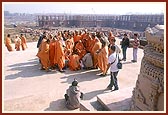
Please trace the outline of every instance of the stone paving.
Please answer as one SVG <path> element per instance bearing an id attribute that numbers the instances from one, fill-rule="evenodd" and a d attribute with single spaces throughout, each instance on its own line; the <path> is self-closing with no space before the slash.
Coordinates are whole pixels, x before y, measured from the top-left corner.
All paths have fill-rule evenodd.
<path id="1" fill-rule="evenodd" d="M 2 87 L 3 89 L 2 94 L 3 103 L 2 107 L 3 112 L 80 112 L 80 109 L 74 110 L 68 110 L 64 105 L 64 95 L 67 89 L 75 77 L 79 82 L 80 87 L 84 94 L 84 101 L 95 101 L 97 95 L 105 93 L 109 93 L 104 91 L 108 84 L 111 76 L 103 77 L 99 76 L 100 72 L 98 69 L 88 70 L 71 71 L 67 69 L 65 73 L 61 73 L 57 70 L 53 70 L 52 72 L 46 72 L 39 69 L 40 67 L 38 60 L 36 56 L 38 50 L 36 47 L 36 41 L 31 43 L 27 43 L 28 49 L 24 51 L 20 51 L 8 52 L 5 46 L 3 44 L 3 63 L 2 70 L 3 74 L 2 79 L 3 77 Z M 132 48 L 128 48 L 127 55 L 127 61 L 123 62 L 123 69 L 119 72 L 118 76 L 118 80 L 120 89 L 127 87 L 134 87 L 139 73 L 141 62 L 143 55 L 143 50 L 141 49 L 138 50 L 138 63 L 131 63 L 132 57 Z M 117 39 L 117 45 L 121 39 Z M 95 104 L 97 103 L 92 103 Z"/>

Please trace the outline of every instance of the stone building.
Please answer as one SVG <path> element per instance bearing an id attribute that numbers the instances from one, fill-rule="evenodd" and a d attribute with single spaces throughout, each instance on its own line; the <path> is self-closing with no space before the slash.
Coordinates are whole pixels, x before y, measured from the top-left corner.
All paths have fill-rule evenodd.
<path id="1" fill-rule="evenodd" d="M 148 26 L 152 27 L 156 25 L 157 24 L 163 25 L 164 23 L 164 16 L 163 14 L 149 15 L 100 15 L 95 15 L 91 14 L 79 15 L 61 14 L 56 14 L 54 15 L 41 15 L 37 16 L 38 23 L 39 27 L 60 27 L 58 26 L 67 27 L 109 27 L 123 29 L 127 29 L 137 31 L 144 31 Z"/>
<path id="2" fill-rule="evenodd" d="M 163 26 L 159 25 L 154 26 L 156 27 L 151 28 L 147 28 L 145 32 L 148 43 L 149 44 L 144 47 L 144 56 L 142 59 L 140 71 L 140 73 L 138 76 L 137 83 L 136 81 L 136 86 L 133 91 L 133 95 L 132 98 L 133 102 L 132 105 L 131 110 L 136 111 L 163 111 L 164 109 L 164 64 L 164 31 Z"/>

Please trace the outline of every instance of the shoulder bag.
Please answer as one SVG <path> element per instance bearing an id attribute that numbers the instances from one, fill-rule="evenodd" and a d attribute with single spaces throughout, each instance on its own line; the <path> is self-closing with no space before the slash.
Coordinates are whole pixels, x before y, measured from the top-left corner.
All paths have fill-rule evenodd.
<path id="1" fill-rule="evenodd" d="M 122 69 L 122 64 L 120 60 L 119 61 L 119 57 L 118 55 L 118 60 L 117 67 L 118 69 Z M 114 61 L 114 62 L 110 63 L 113 64 L 115 62 L 117 57 L 117 53 L 116 56 L 116 57 Z"/>

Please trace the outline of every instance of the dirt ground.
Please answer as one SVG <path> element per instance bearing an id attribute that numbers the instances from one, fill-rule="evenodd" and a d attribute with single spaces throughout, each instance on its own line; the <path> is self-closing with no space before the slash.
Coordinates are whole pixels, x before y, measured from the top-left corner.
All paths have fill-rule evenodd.
<path id="1" fill-rule="evenodd" d="M 52 72 L 46 72 L 39 69 L 40 67 L 38 60 L 36 56 L 38 50 L 36 47 L 37 42 L 31 42 L 27 44 L 29 48 L 24 51 L 18 51 L 8 52 L 5 46 L 3 44 L 3 53 L 2 51 L 3 56 L 2 61 L 3 59 L 3 76 L 2 89 L 3 87 L 2 97 L 3 101 L 2 110 L 4 112 L 52 112 L 50 111 L 59 112 L 57 111 L 64 112 L 79 112 L 79 109 L 72 111 L 65 108 L 64 101 L 64 95 L 67 89 L 75 77 L 79 81 L 79 85 L 81 89 L 84 94 L 84 101 L 90 101 L 96 98 L 96 96 L 103 93 L 108 93 L 103 91 L 107 86 L 110 80 L 110 76 L 104 77 L 99 76 L 100 72 L 98 69 L 88 70 L 70 71 L 68 68 L 65 73 L 61 73 L 57 70 L 53 70 Z M 127 55 L 127 61 L 123 62 L 123 69 L 119 71 L 118 78 L 120 90 L 126 87 L 135 87 L 136 82 L 140 70 L 141 60 L 143 56 L 143 50 L 141 49 L 138 50 L 138 63 L 131 63 L 132 57 L 132 48 L 128 48 Z M 117 44 L 119 44 L 120 39 L 117 39 Z"/>

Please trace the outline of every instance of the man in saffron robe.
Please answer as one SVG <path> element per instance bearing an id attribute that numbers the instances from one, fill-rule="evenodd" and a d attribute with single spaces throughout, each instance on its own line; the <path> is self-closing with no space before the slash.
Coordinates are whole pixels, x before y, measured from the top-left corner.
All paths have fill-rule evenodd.
<path id="1" fill-rule="evenodd" d="M 105 76 L 106 74 L 107 67 L 108 63 L 108 47 L 105 41 L 102 41 L 102 49 L 99 51 L 98 56 L 98 66 L 100 69 L 102 73 L 100 76 Z"/>
<path id="2" fill-rule="evenodd" d="M 92 39 L 89 33 L 86 33 L 82 40 L 83 44 L 88 52 L 91 52 L 92 46 L 93 48 Z"/>
<path id="3" fill-rule="evenodd" d="M 74 43 L 72 35 L 69 35 L 66 41 L 65 42 L 65 46 L 66 44 L 65 49 L 65 54 L 71 55 L 73 51 L 74 45 Z M 68 58 L 67 56 L 66 58 Z"/>
<path id="4" fill-rule="evenodd" d="M 20 51 L 21 41 L 21 40 L 18 35 L 16 35 L 15 42 L 15 47 L 16 51 Z"/>
<path id="5" fill-rule="evenodd" d="M 56 41 L 56 45 L 55 49 L 56 47 L 55 52 L 56 55 L 54 61 L 57 65 L 58 64 L 59 71 L 61 72 L 65 72 L 63 69 L 65 65 L 65 56 L 64 49 L 62 41 L 63 38 L 59 35 L 57 38 L 58 40 Z"/>
<path id="6" fill-rule="evenodd" d="M 37 53 L 37 57 L 39 57 L 41 61 L 41 69 L 45 69 L 47 72 L 51 70 L 49 69 L 50 67 L 49 52 L 49 39 L 47 39 L 44 35 L 44 37 L 40 45 L 40 51 Z"/>
<path id="7" fill-rule="evenodd" d="M 94 35 L 92 35 L 93 40 L 92 44 L 93 42 L 93 47 L 91 51 L 91 52 L 93 59 L 93 68 L 97 68 L 98 64 L 98 60 L 97 57 L 98 59 L 97 55 L 97 51 L 99 51 L 101 49 L 102 45 L 99 39 Z"/>
<path id="8" fill-rule="evenodd" d="M 85 41 L 83 40 L 87 38 L 87 30 L 83 30 L 81 35 L 81 39 L 85 47 L 85 42 L 84 44 Z"/>
<path id="9" fill-rule="evenodd" d="M 21 38 L 21 42 L 22 50 L 25 50 L 27 48 L 26 39 L 23 35 L 22 33 L 20 37 Z"/>
<path id="10" fill-rule="evenodd" d="M 52 69 L 54 69 L 55 63 L 54 64 L 54 59 L 56 55 L 55 52 L 56 42 L 56 38 L 54 37 L 49 39 L 52 39 L 50 40 L 49 49 L 49 55 L 50 65 Z"/>
<path id="11" fill-rule="evenodd" d="M 81 68 L 80 65 L 80 60 L 79 62 L 80 58 L 79 55 L 78 55 L 74 53 L 75 54 L 70 55 L 69 60 L 69 64 L 68 62 L 69 69 L 73 71 L 78 70 Z"/>
<path id="12" fill-rule="evenodd" d="M 76 45 L 75 48 L 75 49 L 77 52 L 80 58 L 81 60 L 82 58 L 86 53 L 85 47 L 84 46 L 81 40 L 79 40 Z"/>
<path id="13" fill-rule="evenodd" d="M 10 53 L 10 51 L 13 51 L 13 49 L 11 45 L 11 43 L 10 34 L 8 34 L 5 41 L 5 45 Z"/>
<path id="14" fill-rule="evenodd" d="M 115 39 L 115 37 L 112 32 L 111 30 L 109 33 L 108 39 L 109 41 L 113 39 Z"/>
<path id="15" fill-rule="evenodd" d="M 79 39 L 80 41 L 82 37 L 83 36 L 79 35 L 79 31 L 75 30 L 77 31 L 75 31 L 74 40 L 75 45 L 77 41 L 78 43 Z"/>

